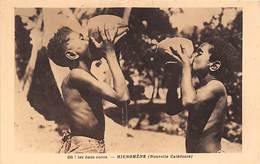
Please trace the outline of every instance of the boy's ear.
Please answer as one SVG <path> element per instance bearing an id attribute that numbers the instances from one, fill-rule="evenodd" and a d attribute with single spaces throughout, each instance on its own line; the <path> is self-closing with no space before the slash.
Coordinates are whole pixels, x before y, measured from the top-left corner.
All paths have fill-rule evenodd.
<path id="1" fill-rule="evenodd" d="M 221 66 L 221 61 L 217 60 L 218 61 L 211 62 L 209 66 L 210 71 L 214 72 L 218 70 Z"/>
<path id="2" fill-rule="evenodd" d="M 71 51 L 66 51 L 65 54 L 66 57 L 71 60 L 75 60 L 79 58 L 79 55 Z"/>

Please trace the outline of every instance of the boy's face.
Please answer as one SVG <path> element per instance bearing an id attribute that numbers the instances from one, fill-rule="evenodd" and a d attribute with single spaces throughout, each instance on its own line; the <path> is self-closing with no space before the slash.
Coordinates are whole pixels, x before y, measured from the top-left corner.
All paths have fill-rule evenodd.
<path id="1" fill-rule="evenodd" d="M 71 32 L 68 37 L 70 39 L 67 42 L 68 46 L 67 44 L 67 51 L 70 51 L 80 56 L 81 58 L 84 55 L 86 55 L 88 46 L 88 39 L 87 41 L 81 33 L 73 32 Z"/>
<path id="2" fill-rule="evenodd" d="M 212 45 L 206 42 L 202 44 L 201 44 L 197 50 L 193 55 L 194 55 L 193 65 L 192 66 L 194 71 L 199 72 L 204 71 L 202 72 L 208 71 L 209 67 L 209 65 L 210 61 L 209 61 L 211 53 L 209 52 L 213 47 Z"/>

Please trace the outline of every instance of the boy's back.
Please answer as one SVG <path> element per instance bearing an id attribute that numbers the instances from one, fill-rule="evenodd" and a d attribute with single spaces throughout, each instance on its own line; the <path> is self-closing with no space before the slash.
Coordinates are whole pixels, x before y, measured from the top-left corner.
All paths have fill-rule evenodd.
<path id="1" fill-rule="evenodd" d="M 218 92 L 210 100 L 200 102 L 196 104 L 189 109 L 188 126 L 186 141 L 187 152 L 218 152 L 221 148 L 221 139 L 224 126 L 224 122 L 227 104 L 226 100 L 227 96 L 226 94 L 226 90 L 224 86 L 220 81 L 216 80 L 211 80 L 205 85 L 195 90 L 198 92 L 202 91 L 207 90 L 208 85 L 218 88 Z"/>

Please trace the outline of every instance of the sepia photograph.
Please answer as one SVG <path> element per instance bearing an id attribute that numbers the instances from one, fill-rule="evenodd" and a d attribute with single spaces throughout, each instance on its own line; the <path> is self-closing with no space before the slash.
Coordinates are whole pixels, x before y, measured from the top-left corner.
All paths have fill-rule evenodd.
<path id="1" fill-rule="evenodd" d="M 243 9 L 235 7 L 195 8 L 146 8 L 134 7 L 132 8 L 15 8 L 15 34 L 14 38 L 15 44 L 15 109 L 14 126 L 15 150 L 24 153 L 197 153 L 242 153 L 242 77 Z"/>

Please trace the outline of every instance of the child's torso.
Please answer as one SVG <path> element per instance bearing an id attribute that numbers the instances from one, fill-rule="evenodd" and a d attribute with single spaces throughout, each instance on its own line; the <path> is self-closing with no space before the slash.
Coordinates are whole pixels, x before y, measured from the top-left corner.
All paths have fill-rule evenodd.
<path id="1" fill-rule="evenodd" d="M 104 129 L 105 125 L 103 109 L 102 102 L 102 97 L 96 93 L 93 92 L 88 89 L 70 85 L 68 77 L 64 79 L 62 86 L 62 92 L 65 104 L 67 105 L 69 113 L 69 118 L 70 120 L 72 133 L 75 135 L 83 135 L 94 138 L 99 139 L 103 139 L 104 137 Z M 80 134 L 83 132 L 84 130 L 84 134 Z"/>
<path id="2" fill-rule="evenodd" d="M 224 118 L 225 120 L 227 102 L 226 101 L 226 95 L 222 95 L 224 96 L 217 97 L 205 103 L 194 106 L 194 108 L 189 110 L 188 124 L 188 128 L 186 140 L 186 143 L 190 151 L 203 152 L 213 152 L 217 151 L 221 149 L 221 139 L 223 131 L 224 125 Z"/>

